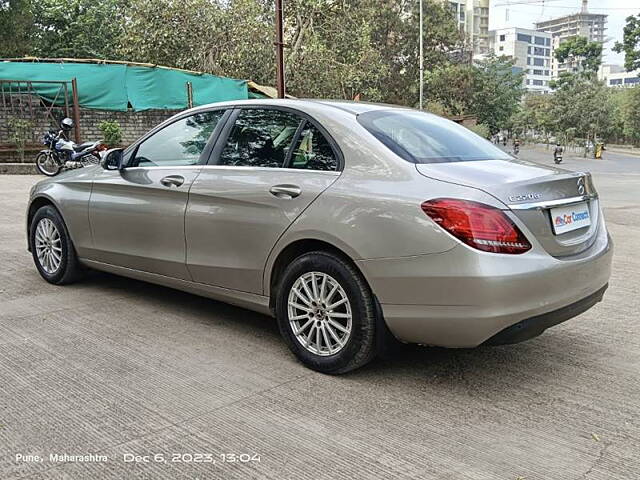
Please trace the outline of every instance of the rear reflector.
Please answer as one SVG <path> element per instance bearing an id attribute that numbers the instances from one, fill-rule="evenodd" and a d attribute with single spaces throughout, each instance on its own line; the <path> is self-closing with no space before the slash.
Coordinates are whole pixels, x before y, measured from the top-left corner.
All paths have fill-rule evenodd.
<path id="1" fill-rule="evenodd" d="M 479 250 L 496 253 L 513 254 L 523 253 L 531 249 L 531 245 L 519 228 L 499 209 L 482 203 L 456 199 L 442 198 L 423 202 L 421 208 L 430 218 L 449 233 L 468 245 Z"/>

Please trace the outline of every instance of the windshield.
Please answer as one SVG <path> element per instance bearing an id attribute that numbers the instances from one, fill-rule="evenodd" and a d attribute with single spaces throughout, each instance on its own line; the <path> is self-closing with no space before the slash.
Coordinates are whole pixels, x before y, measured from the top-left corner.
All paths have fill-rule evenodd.
<path id="1" fill-rule="evenodd" d="M 510 156 L 486 140 L 464 127 L 446 119 L 427 113 L 409 110 L 375 110 L 358 115 L 358 120 L 365 128 L 396 154 L 408 161 L 415 163 L 436 163 L 502 159 L 509 160 Z"/>

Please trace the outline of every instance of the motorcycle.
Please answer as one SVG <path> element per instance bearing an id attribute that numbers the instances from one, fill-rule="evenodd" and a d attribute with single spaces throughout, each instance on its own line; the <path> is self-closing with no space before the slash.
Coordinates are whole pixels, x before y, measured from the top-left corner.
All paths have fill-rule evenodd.
<path id="1" fill-rule="evenodd" d="M 555 164 L 559 164 L 562 162 L 563 158 L 563 148 L 558 145 L 555 150 L 554 153 L 554 162 Z"/>
<path id="2" fill-rule="evenodd" d="M 101 158 L 101 154 L 109 148 L 100 141 L 77 144 L 67 139 L 66 134 L 73 126 L 71 119 L 65 118 L 61 123 L 61 129 L 57 132 L 53 130 L 48 131 L 43 137 L 43 143 L 48 148 L 39 152 L 36 158 L 36 167 L 43 175 L 50 176 L 55 176 L 64 169 L 80 168 L 89 165 L 98 164 Z"/>

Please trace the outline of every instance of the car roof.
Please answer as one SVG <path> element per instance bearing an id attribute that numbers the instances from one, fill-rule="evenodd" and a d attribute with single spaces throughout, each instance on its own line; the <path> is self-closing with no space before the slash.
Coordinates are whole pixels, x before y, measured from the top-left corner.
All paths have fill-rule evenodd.
<path id="1" fill-rule="evenodd" d="M 214 103 L 200 106 L 193 109 L 195 111 L 223 106 L 263 106 L 267 105 L 297 108 L 303 110 L 307 107 L 320 107 L 333 108 L 357 115 L 370 111 L 378 110 L 399 109 L 406 110 L 410 108 L 403 106 L 379 103 L 364 102 L 343 100 L 307 99 L 250 99 L 248 100 L 238 100 Z"/>

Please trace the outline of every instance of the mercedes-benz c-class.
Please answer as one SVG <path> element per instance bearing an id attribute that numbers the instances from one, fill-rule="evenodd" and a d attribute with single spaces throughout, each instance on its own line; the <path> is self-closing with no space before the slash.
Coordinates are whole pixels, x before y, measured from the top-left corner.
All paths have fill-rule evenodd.
<path id="1" fill-rule="evenodd" d="M 342 373 L 364 365 L 391 342 L 457 347 L 514 343 L 536 336 L 549 327 L 580 314 L 602 299 L 609 280 L 612 246 L 591 176 L 516 159 L 462 126 L 438 116 L 406 108 L 362 103 L 314 100 L 248 100 L 207 105 L 176 114 L 125 149 L 110 150 L 100 165 L 70 171 L 40 182 L 32 189 L 27 215 L 28 245 L 40 275 L 49 282 L 62 285 L 78 279 L 87 267 L 176 288 L 275 316 L 284 340 L 297 358 L 313 369 L 328 373 Z"/>

